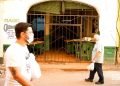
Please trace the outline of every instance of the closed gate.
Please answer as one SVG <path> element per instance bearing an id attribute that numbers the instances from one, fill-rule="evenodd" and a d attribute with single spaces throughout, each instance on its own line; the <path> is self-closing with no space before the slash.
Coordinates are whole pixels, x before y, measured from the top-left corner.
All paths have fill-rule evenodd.
<path id="1" fill-rule="evenodd" d="M 75 54 L 75 47 L 71 40 L 76 39 L 80 39 L 81 37 L 80 38 L 81 28 L 81 16 L 71 15 L 55 15 L 51 16 L 50 32 L 50 50 L 54 51 L 52 52 L 57 54 L 55 55 L 59 55 L 52 58 L 56 58 L 59 57 L 58 60 L 63 62 L 63 61 L 67 62 L 65 61 L 74 61 L 76 60 L 75 57 L 76 59 Z M 69 42 L 70 41 L 72 42 Z"/>
<path id="2" fill-rule="evenodd" d="M 29 46 L 33 46 L 29 49 L 36 55 L 38 60 L 42 61 L 63 62 L 69 62 L 86 61 L 90 61 L 91 52 L 93 47 L 93 43 L 82 41 L 83 36 L 84 37 L 92 37 L 95 32 L 95 30 L 98 26 L 98 15 L 96 11 L 92 8 L 88 9 L 75 9 L 73 8 L 64 10 L 64 13 L 63 11 L 59 14 L 45 12 L 37 12 L 35 9 L 31 8 L 28 13 L 28 22 L 32 24 L 35 37 L 34 43 Z M 53 3 L 52 1 L 51 3 Z"/>

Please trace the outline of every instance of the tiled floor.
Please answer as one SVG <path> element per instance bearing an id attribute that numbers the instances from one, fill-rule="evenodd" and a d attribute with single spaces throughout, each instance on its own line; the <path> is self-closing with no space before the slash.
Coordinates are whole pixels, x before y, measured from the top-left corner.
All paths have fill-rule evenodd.
<path id="1" fill-rule="evenodd" d="M 86 61 L 82 61 L 82 60 L 80 60 L 80 57 L 76 57 L 75 54 L 68 54 L 67 52 L 64 51 L 48 51 L 48 52 L 44 52 L 43 54 L 35 56 L 37 57 L 37 61 L 47 61 L 47 62 L 50 62 L 53 61 L 53 62 L 79 62 L 79 61 L 86 62 Z M 87 62 L 88 62 L 88 61 Z"/>

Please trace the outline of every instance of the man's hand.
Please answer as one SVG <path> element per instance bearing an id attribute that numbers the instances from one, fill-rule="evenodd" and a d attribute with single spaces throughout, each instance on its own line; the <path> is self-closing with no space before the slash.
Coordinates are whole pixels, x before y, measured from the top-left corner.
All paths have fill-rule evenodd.
<path id="1" fill-rule="evenodd" d="M 95 63 L 95 60 L 92 60 L 92 63 Z"/>

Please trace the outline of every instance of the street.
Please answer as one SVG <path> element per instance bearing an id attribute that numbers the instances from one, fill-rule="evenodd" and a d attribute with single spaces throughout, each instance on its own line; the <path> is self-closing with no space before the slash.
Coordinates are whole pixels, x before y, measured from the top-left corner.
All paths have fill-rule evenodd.
<path id="1" fill-rule="evenodd" d="M 98 80 L 98 76 L 96 72 L 96 74 L 93 82 L 85 82 L 84 79 L 88 77 L 89 73 L 89 71 L 85 69 L 82 68 L 86 68 L 87 64 L 86 63 L 80 64 L 73 63 L 72 65 L 72 63 L 68 64 L 60 64 L 62 63 L 55 64 L 51 63 L 53 64 L 45 63 L 40 63 L 42 74 L 41 78 L 33 81 L 34 86 L 120 86 L 120 70 L 116 70 L 119 68 L 118 66 L 115 70 L 115 66 L 113 64 L 114 69 L 113 70 L 112 66 L 108 65 L 104 65 L 103 69 L 104 71 L 104 75 L 105 83 L 102 85 L 97 85 L 94 83 Z M 0 78 L 0 86 L 3 86 L 4 80 L 4 78 Z"/>
<path id="2" fill-rule="evenodd" d="M 96 73 L 94 81 L 92 83 L 90 82 L 86 82 L 83 80 L 87 77 L 88 77 L 89 72 L 87 71 L 68 71 L 52 69 L 53 70 L 44 70 L 42 71 L 42 75 L 40 79 L 39 80 L 35 80 L 34 83 L 35 86 L 98 86 L 94 84 L 96 83 L 95 82 L 98 80 L 97 73 Z M 120 71 L 104 71 L 105 83 L 104 85 L 100 85 L 103 86 L 120 86 Z"/>

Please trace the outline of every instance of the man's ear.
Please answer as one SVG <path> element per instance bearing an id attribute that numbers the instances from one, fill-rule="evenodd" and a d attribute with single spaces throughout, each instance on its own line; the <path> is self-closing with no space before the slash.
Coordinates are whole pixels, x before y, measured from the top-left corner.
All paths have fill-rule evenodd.
<path id="1" fill-rule="evenodd" d="M 25 32 L 21 32 L 20 35 L 21 38 L 26 38 L 27 40 L 27 34 Z"/>

